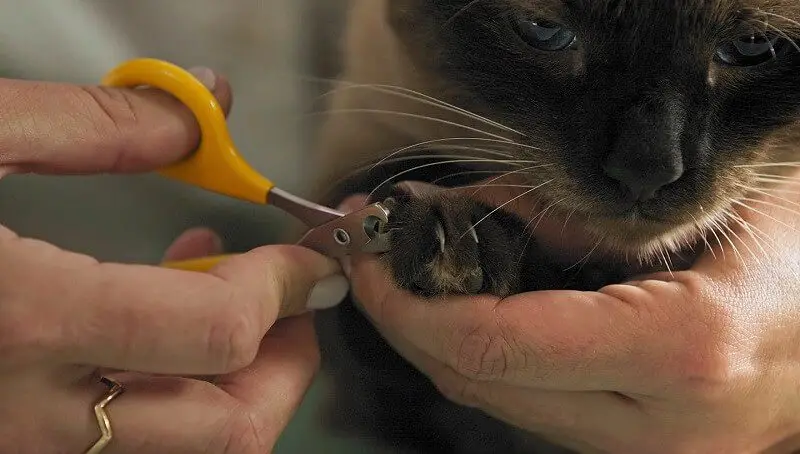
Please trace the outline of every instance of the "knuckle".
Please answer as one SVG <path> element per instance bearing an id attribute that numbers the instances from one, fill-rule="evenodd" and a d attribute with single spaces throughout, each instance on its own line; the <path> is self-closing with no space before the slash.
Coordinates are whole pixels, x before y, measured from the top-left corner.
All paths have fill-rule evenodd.
<path id="1" fill-rule="evenodd" d="M 241 311 L 239 306 L 227 303 L 227 310 L 212 326 L 210 330 L 207 344 L 209 357 L 216 363 L 223 372 L 232 372 L 243 368 L 252 363 L 258 353 L 259 343 L 255 322 L 249 313 Z"/>
<path id="2" fill-rule="evenodd" d="M 121 139 L 113 141 L 123 147 L 116 153 L 110 154 L 116 161 L 111 164 L 111 168 L 117 168 L 122 167 L 125 160 L 132 155 L 124 148 L 130 141 L 126 139 L 136 133 L 136 127 L 139 123 L 137 111 L 129 93 L 122 90 L 115 90 L 107 87 L 89 86 L 82 86 L 80 90 L 81 103 L 91 107 L 84 110 L 89 113 L 89 123 L 93 129 L 94 135 L 104 142 L 110 137 Z"/>
<path id="3" fill-rule="evenodd" d="M 467 333 L 461 340 L 457 348 L 455 364 L 452 366 L 457 373 L 469 379 L 480 380 L 493 380 L 500 379 L 506 376 L 509 369 L 512 356 L 510 345 L 505 335 L 500 330 L 488 329 L 484 326 L 480 326 Z"/>
<path id="4" fill-rule="evenodd" d="M 131 126 L 136 124 L 138 120 L 136 111 L 128 93 L 122 90 L 116 90 L 100 86 L 85 86 L 80 87 L 81 91 L 85 96 L 88 102 L 95 106 L 94 112 L 100 113 L 94 118 L 97 123 L 97 127 L 102 129 L 103 132 L 114 131 L 119 132 L 123 132 L 131 130 Z"/>

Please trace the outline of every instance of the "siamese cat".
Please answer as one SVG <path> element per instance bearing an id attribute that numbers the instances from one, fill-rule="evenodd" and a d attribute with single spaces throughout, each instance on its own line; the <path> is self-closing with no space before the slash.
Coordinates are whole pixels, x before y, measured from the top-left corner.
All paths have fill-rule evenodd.
<path id="1" fill-rule="evenodd" d="M 372 193 L 377 201 L 390 196 L 393 249 L 382 256 L 396 286 L 440 304 L 440 295 L 489 293 L 502 297 L 524 291 L 560 288 L 593 290 L 622 280 L 635 270 L 674 266 L 669 256 L 692 249 L 701 252 L 710 241 L 726 241 L 729 226 L 742 222 L 734 210 L 745 206 L 752 191 L 779 197 L 769 189 L 800 157 L 800 4 L 794 0 L 350 0 L 341 46 L 342 58 L 339 80 L 328 96 L 328 116 L 318 136 L 319 200 L 334 204 L 350 192 Z M 351 304 L 317 317 L 326 366 L 339 380 L 331 413 L 336 426 L 411 452 L 472 453 L 552 452 L 529 436 L 475 411 L 445 402 L 430 383 L 394 352 Z M 517 200 L 531 199 L 540 219 L 553 216 L 590 240 L 590 253 L 578 268 L 550 255 L 532 236 L 537 214 L 526 217 L 442 186 L 517 187 Z M 401 183 L 413 180 L 437 185 Z"/>

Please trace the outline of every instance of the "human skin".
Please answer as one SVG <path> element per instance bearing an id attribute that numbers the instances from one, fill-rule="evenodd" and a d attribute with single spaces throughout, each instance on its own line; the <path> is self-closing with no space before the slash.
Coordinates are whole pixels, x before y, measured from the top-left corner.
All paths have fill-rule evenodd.
<path id="1" fill-rule="evenodd" d="M 512 424 L 583 452 L 736 454 L 789 453 L 800 447 L 800 322 L 800 237 L 797 233 L 797 208 L 800 204 L 800 194 L 791 181 L 749 204 L 757 208 L 740 211 L 751 230 L 732 225 L 731 243 L 722 240 L 685 271 L 649 275 L 595 292 L 545 291 L 516 295 L 504 299 L 488 296 L 422 300 L 386 284 L 391 278 L 377 257 L 360 257 L 345 265 L 358 305 L 393 346 L 429 378 L 445 396 L 460 404 L 475 407 Z M 563 219 L 543 223 L 535 234 L 543 243 L 579 259 L 586 252 L 573 247 L 581 242 L 575 231 L 563 236 Z M 512 195 L 486 189 L 480 196 L 490 203 L 508 200 Z M 341 207 L 347 211 L 364 205 L 364 196 L 352 196 Z M 531 210 L 520 203 L 514 209 L 527 215 Z M 800 171 L 794 171 L 793 182 L 800 181 Z"/>
<path id="2" fill-rule="evenodd" d="M 107 406 L 115 436 L 103 454 L 151 452 L 190 453 L 261 453 L 270 451 L 301 400 L 318 367 L 319 358 L 311 311 L 337 304 L 346 295 L 347 283 L 337 262 L 297 246 L 265 246 L 223 262 L 208 273 L 196 273 L 151 266 L 108 263 L 37 240 L 24 238 L 0 225 L 0 453 L 83 453 L 100 435 L 92 407 L 108 389 L 98 380 L 101 374 L 116 378 L 125 386 L 125 392 Z M 199 142 L 199 129 L 190 112 L 171 96 L 153 89 L 120 89 L 0 79 L 0 173 L 79 174 L 147 172 L 176 161 L 191 152 Z M 179 237 L 166 253 L 165 259 L 178 260 L 220 253 L 220 240 L 209 230 L 194 229 Z M 195 72 L 228 110 L 232 101 L 228 81 L 203 68 Z"/>

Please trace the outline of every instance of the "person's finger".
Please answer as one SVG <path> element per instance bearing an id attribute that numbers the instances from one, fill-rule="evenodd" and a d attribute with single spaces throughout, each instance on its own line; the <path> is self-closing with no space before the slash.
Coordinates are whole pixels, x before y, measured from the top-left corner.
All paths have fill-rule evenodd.
<path id="1" fill-rule="evenodd" d="M 391 280 L 379 259 L 354 256 L 350 278 L 355 298 L 382 332 L 391 333 L 399 340 L 414 345 L 468 378 L 481 381 L 499 381 L 510 384 L 564 390 L 628 389 L 646 393 L 689 376 L 711 373 L 721 364 L 712 361 L 720 346 L 717 334 L 724 331 L 724 318 L 715 312 L 717 308 L 707 303 L 702 284 L 693 273 L 676 273 L 671 281 L 644 281 L 637 286 L 627 285 L 611 286 L 599 292 L 545 291 L 516 295 L 502 300 L 489 296 L 451 297 L 439 302 L 419 299 L 388 284 Z M 664 339 L 665 331 L 673 334 Z"/>
<path id="2" fill-rule="evenodd" d="M 468 379 L 411 344 L 395 341 L 390 334 L 389 339 L 392 344 L 401 346 L 398 351 L 417 368 L 425 374 L 444 397 L 457 404 L 478 409 L 508 423 L 543 436 L 549 440 L 574 449 L 583 448 L 579 452 L 596 452 L 592 450 L 584 450 L 590 445 L 582 446 L 576 442 L 597 442 L 614 433 L 618 427 L 625 427 L 630 430 L 629 434 L 640 433 L 644 417 L 635 400 L 626 396 L 604 391 L 550 391 Z"/>
<path id="3" fill-rule="evenodd" d="M 341 301 L 348 291 L 348 284 L 336 262 L 307 249 L 295 246 L 267 246 L 225 261 L 209 273 L 198 273 L 136 265 L 99 264 L 90 258 L 63 251 L 47 244 L 31 240 L 8 239 L 0 243 L 0 279 L 4 301 L 12 302 L 1 307 L 2 349 L 16 353 L 3 359 L 9 361 L 43 357 L 47 360 L 145 372 L 197 375 L 226 373 L 248 365 L 255 356 L 261 339 L 278 318 L 333 306 Z"/>
<path id="4" fill-rule="evenodd" d="M 282 320 L 272 328 L 263 341 L 258 357 L 248 368 L 220 378 L 216 383 L 252 410 L 254 426 L 259 432 L 260 438 L 274 442 L 280 436 L 301 403 L 319 367 L 320 357 L 312 317 L 309 314 Z"/>
<path id="5" fill-rule="evenodd" d="M 630 389 L 645 393 L 659 387 L 674 385 L 678 389 L 691 377 L 698 382 L 725 373 L 724 344 L 731 341 L 730 318 L 723 300 L 713 304 L 712 287 L 700 273 L 688 272 L 646 277 L 640 282 L 607 287 L 598 292 L 547 291 L 517 295 L 502 301 L 487 296 L 451 298 L 434 302 L 418 299 L 389 285 L 391 278 L 378 260 L 359 256 L 348 266 L 355 297 L 385 335 L 394 332 L 400 341 L 414 345 L 471 379 L 487 381 L 498 380 L 508 383 L 563 390 Z M 345 211 L 357 208 L 365 202 L 363 196 L 354 196 L 345 200 L 341 209 Z M 673 333 L 664 339 L 663 332 Z"/>
<path id="6" fill-rule="evenodd" d="M 213 383 L 182 378 L 152 377 L 128 373 L 111 374 L 127 388 L 107 409 L 112 421 L 115 437 L 108 449 L 111 453 L 159 452 L 224 454 L 230 452 L 259 454 L 270 451 L 302 400 L 319 365 L 319 356 L 311 317 L 306 315 L 280 321 L 265 337 L 255 361 L 245 369 L 219 378 Z M 77 442 L 86 443 L 96 436 L 96 425 L 87 411 L 102 392 L 102 387 L 89 386 L 71 391 L 66 404 L 60 407 L 61 412 L 81 413 L 69 426 Z M 75 446 L 75 453 L 87 446 Z"/>
<path id="7" fill-rule="evenodd" d="M 109 374 L 124 386 L 124 392 L 105 407 L 115 435 L 103 454 L 132 454 L 145 452 L 187 454 L 225 454 L 230 452 L 259 454 L 270 451 L 260 446 L 250 423 L 251 412 L 237 400 L 215 385 L 206 381 L 175 377 L 151 376 L 133 373 Z M 108 389 L 100 385 L 84 386 L 71 391 L 58 405 L 53 405 L 61 415 L 69 415 L 57 425 L 65 440 L 58 446 L 65 452 L 84 452 L 101 435 L 91 408 Z"/>
<path id="8" fill-rule="evenodd" d="M 229 375 L 219 377 L 212 383 L 182 378 L 152 377 L 131 373 L 117 373 L 108 375 L 120 381 L 127 390 L 106 408 L 112 420 L 115 437 L 108 450 L 113 453 L 161 452 L 180 453 L 262 453 L 270 451 L 300 404 L 319 366 L 319 356 L 312 318 L 307 314 L 278 322 L 265 337 L 255 361 L 248 367 Z M 103 385 L 82 382 L 55 399 L 64 403 L 57 406 L 61 415 L 68 414 L 75 417 L 60 422 L 55 415 L 50 422 L 63 428 L 61 432 L 75 445 L 73 451 L 79 452 L 98 435 L 96 422 L 88 410 L 105 390 Z M 52 411 L 41 414 L 53 415 Z"/>
<path id="9" fill-rule="evenodd" d="M 180 101 L 163 91 L 147 88 L 118 88 L 0 79 L 0 166 L 4 171 L 70 174 L 101 173 L 105 172 L 122 173 L 148 171 L 177 161 L 198 147 L 200 137 L 199 126 L 191 112 Z M 230 86 L 224 77 L 216 76 L 207 69 L 199 69 L 194 71 L 199 79 L 213 88 L 213 92 L 225 109 L 229 109 L 232 100 Z"/>
<path id="10" fill-rule="evenodd" d="M 214 231 L 204 228 L 195 228 L 186 231 L 182 234 L 169 246 L 164 255 L 163 261 L 173 261 L 188 260 L 206 257 L 222 253 L 223 249 L 222 240 Z"/>

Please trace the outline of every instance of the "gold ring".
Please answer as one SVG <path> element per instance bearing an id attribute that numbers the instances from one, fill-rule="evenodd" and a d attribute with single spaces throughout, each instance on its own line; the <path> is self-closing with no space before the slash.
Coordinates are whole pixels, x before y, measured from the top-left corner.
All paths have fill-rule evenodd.
<path id="1" fill-rule="evenodd" d="M 109 387 L 108 391 L 94 406 L 94 411 L 101 435 L 99 439 L 87 450 L 85 454 L 99 454 L 111 441 L 113 437 L 113 433 L 110 420 L 105 408 L 113 399 L 124 392 L 124 386 L 115 380 L 107 377 L 101 377 L 101 382 Z"/>

